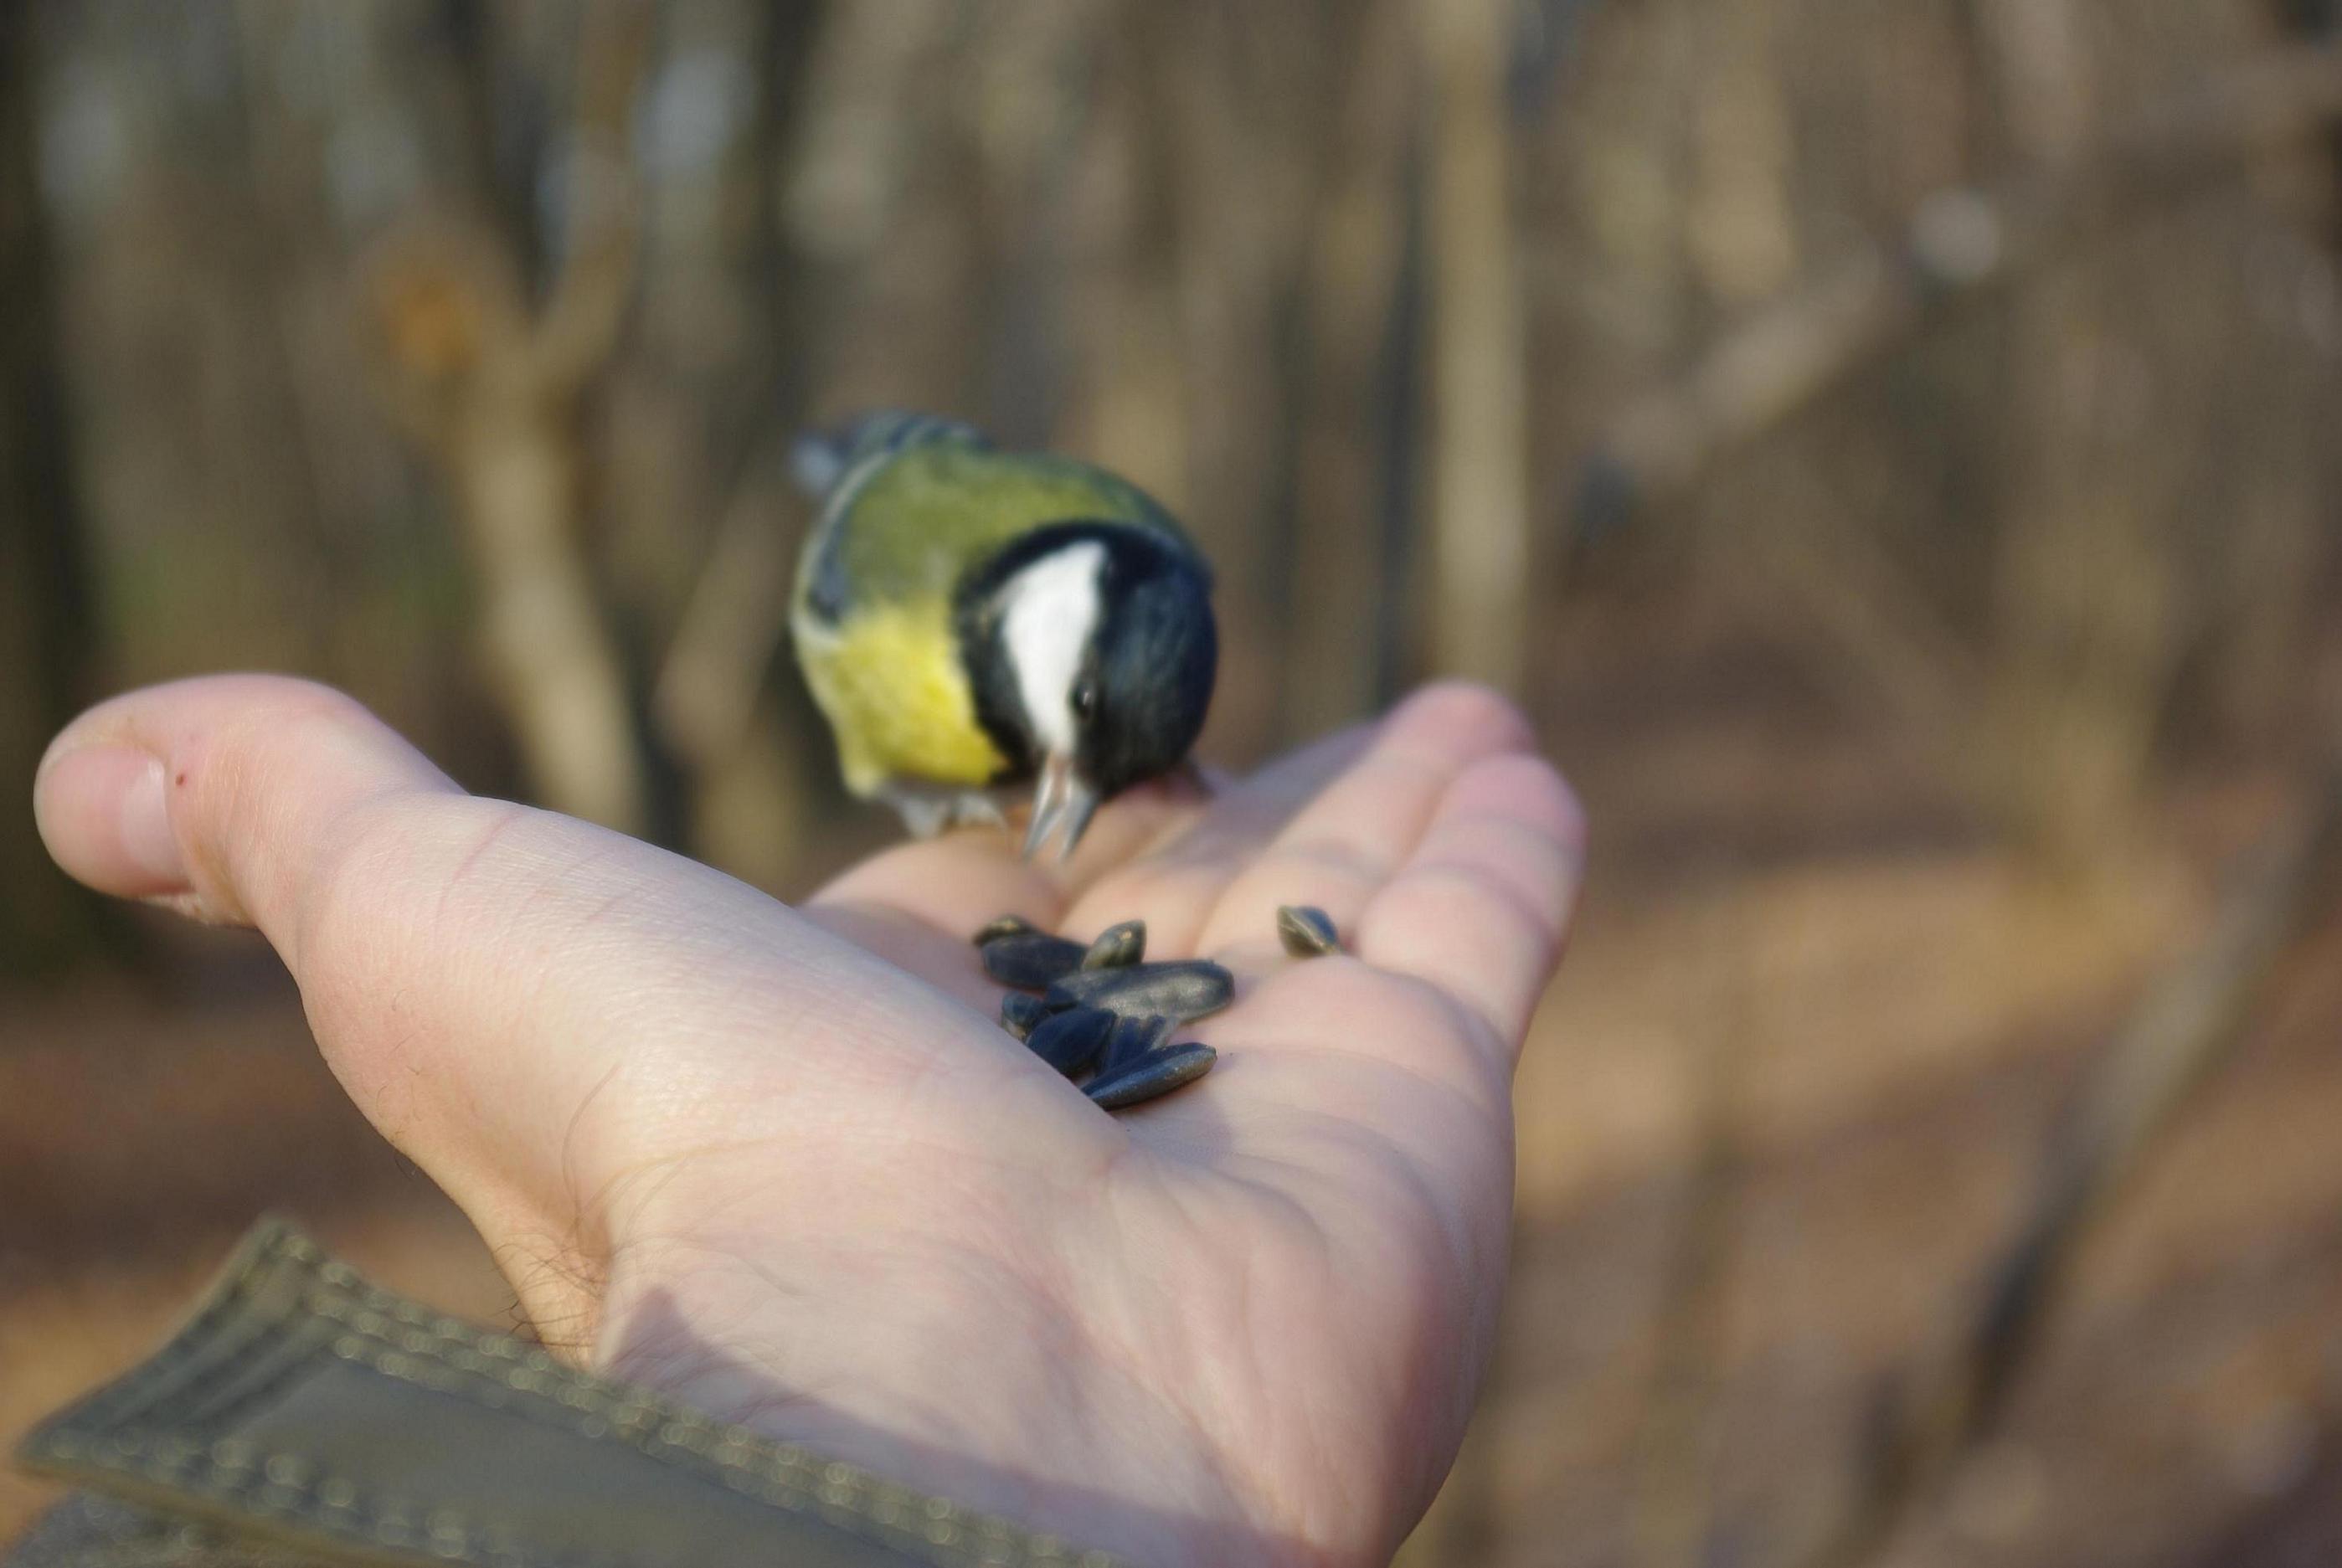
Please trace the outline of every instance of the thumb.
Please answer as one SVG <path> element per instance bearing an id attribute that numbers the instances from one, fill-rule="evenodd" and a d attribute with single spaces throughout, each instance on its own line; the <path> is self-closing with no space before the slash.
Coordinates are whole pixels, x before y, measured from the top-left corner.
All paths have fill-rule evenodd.
<path id="1" fill-rule="evenodd" d="M 90 711 L 57 737 L 35 778 L 35 813 L 58 864 L 95 888 L 261 930 L 291 968 L 324 1055 L 368 1120 L 457 1199 L 494 1249 L 526 1261 L 514 1279 L 534 1316 L 576 1318 L 578 1303 L 540 1295 L 591 1273 L 619 1240 L 614 1186 L 713 1146 L 767 1147 L 807 1223 L 839 1209 L 822 1195 L 856 1187 L 863 1165 L 965 1125 L 970 1102 L 1062 1086 L 985 1020 L 752 888 L 658 848 L 554 814 L 467 795 L 354 700 L 305 682 L 226 675 L 135 691 Z"/>
<path id="2" fill-rule="evenodd" d="M 183 681 L 127 694 L 85 713 L 53 742 L 36 774 L 34 813 L 48 851 L 66 873 L 100 892 L 160 903 L 207 923 L 258 925 L 291 964 L 295 959 L 304 896 L 316 861 L 353 809 L 398 795 L 461 795 L 448 778 L 352 698 L 319 684 L 271 675 L 229 675 Z"/>

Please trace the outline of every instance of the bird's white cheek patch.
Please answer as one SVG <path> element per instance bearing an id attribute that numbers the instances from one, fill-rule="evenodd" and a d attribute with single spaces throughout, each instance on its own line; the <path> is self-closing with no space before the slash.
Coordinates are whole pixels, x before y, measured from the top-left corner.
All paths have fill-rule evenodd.
<path id="1" fill-rule="evenodd" d="M 1050 752 L 1068 755 L 1075 748 L 1076 725 L 1070 700 L 1074 683 L 1099 613 L 1099 578 L 1105 557 L 1104 545 L 1087 540 L 1054 552 L 1017 574 L 1006 587 L 1003 638 L 1016 677 L 1022 704 L 1036 736 Z"/>

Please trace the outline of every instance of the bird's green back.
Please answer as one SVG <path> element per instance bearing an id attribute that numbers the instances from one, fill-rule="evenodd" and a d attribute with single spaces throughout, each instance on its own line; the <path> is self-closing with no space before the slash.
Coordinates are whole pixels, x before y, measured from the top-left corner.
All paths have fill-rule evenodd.
<path id="1" fill-rule="evenodd" d="M 1192 553 L 1194 545 L 1170 514 L 1136 487 L 1103 470 L 1056 454 L 1008 453 L 968 442 L 944 440 L 911 446 L 856 465 L 827 500 L 799 584 L 800 611 L 834 623 L 873 603 L 901 606 L 947 599 L 965 571 L 999 546 L 1033 527 L 1052 522 L 1084 519 L 1127 522 L 1159 532 Z"/>

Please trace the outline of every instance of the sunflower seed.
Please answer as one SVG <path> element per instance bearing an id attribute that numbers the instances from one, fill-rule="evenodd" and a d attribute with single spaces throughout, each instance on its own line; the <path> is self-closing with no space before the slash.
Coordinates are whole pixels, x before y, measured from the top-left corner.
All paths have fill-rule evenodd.
<path id="1" fill-rule="evenodd" d="M 1166 1015 L 1178 1023 L 1191 1022 L 1224 1008 L 1233 997 L 1234 980 L 1227 969 L 1207 960 L 1184 960 L 1103 970 L 1082 970 L 1064 975 L 1050 986 L 1043 1000 L 1053 1007 L 1082 1005 L 1104 1008 L 1125 1016 Z"/>
<path id="2" fill-rule="evenodd" d="M 1276 932 L 1286 953 L 1295 957 L 1307 958 L 1338 954 L 1341 950 L 1338 934 L 1331 918 L 1316 906 L 1280 906 L 1276 916 Z"/>
<path id="3" fill-rule="evenodd" d="M 1145 954 L 1146 929 L 1144 920 L 1133 920 L 1112 926 L 1099 935 L 1088 949 L 1079 967 L 1088 971 L 1125 967 L 1138 964 Z"/>
<path id="4" fill-rule="evenodd" d="M 1001 1022 L 1006 1031 L 1019 1040 L 1025 1040 L 1042 1021 L 1052 1014 L 1039 998 L 1023 991 L 1010 990 L 1004 994 L 1001 1008 Z"/>
<path id="5" fill-rule="evenodd" d="M 1096 1060 L 1116 1030 L 1117 1021 L 1113 1014 L 1098 1009 L 1076 1007 L 1047 1016 L 1034 1027 L 1026 1043 L 1036 1054 L 1060 1073 L 1070 1077 L 1081 1072 Z"/>
<path id="6" fill-rule="evenodd" d="M 1111 1075 L 1165 1044 L 1176 1026 L 1173 1019 L 1158 1014 L 1141 1016 L 1117 1016 L 1097 1066 L 1101 1076 Z"/>
<path id="7" fill-rule="evenodd" d="M 1199 1042 L 1187 1042 L 1154 1051 L 1114 1073 L 1103 1074 L 1084 1089 L 1092 1102 L 1109 1111 L 1129 1107 L 1156 1098 L 1206 1074 L 1216 1059 L 1214 1048 Z"/>
<path id="8" fill-rule="evenodd" d="M 1003 914 L 991 921 L 976 933 L 972 940 L 975 945 L 982 947 L 1001 937 L 1035 933 L 1036 928 L 1021 917 L 1014 914 Z"/>
<path id="9" fill-rule="evenodd" d="M 1036 931 L 996 937 L 980 949 L 982 964 L 989 976 L 1005 985 L 1028 990 L 1041 990 L 1078 969 L 1086 951 L 1081 944 Z"/>

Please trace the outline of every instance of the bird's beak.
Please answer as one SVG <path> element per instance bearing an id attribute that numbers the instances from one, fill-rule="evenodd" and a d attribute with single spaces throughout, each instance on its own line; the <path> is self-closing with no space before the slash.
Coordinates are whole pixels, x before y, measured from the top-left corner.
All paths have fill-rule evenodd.
<path id="1" fill-rule="evenodd" d="M 1064 834 L 1058 859 L 1068 859 L 1086 829 L 1100 802 L 1096 791 L 1076 775 L 1070 758 L 1053 754 L 1044 763 L 1036 787 L 1033 813 L 1022 853 L 1029 860 L 1063 827 Z"/>

